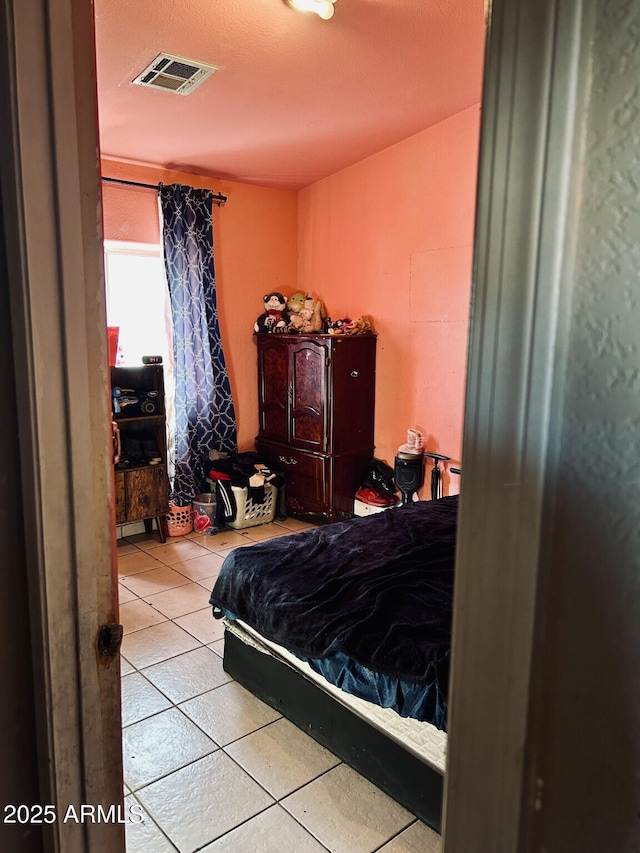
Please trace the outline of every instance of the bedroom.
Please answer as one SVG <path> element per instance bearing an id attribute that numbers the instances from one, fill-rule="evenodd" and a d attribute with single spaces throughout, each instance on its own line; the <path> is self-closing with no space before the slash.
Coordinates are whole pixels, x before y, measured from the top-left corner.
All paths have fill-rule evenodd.
<path id="1" fill-rule="evenodd" d="M 224 194 L 228 203 L 214 209 L 216 285 L 223 343 L 237 413 L 239 449 L 253 449 L 258 419 L 255 345 L 250 332 L 264 291 L 305 289 L 324 300 L 332 316 L 372 315 L 378 335 L 376 386 L 375 444 L 378 457 L 391 462 L 408 426 L 420 426 L 427 438 L 427 449 L 460 459 L 475 195 L 484 25 L 481 4 L 461 5 L 453 25 L 450 13 L 395 7 L 392 14 L 382 8 L 363 22 L 364 8 L 352 6 L 337 35 L 343 45 L 336 55 L 329 50 L 330 24 L 298 18 L 281 5 L 268 9 L 278 29 L 288 28 L 278 43 L 300 39 L 296 52 L 333 75 L 319 92 L 299 86 L 289 97 L 309 102 L 285 127 L 292 139 L 305 138 L 301 127 L 323 123 L 324 137 L 335 134 L 326 163 L 317 156 L 289 151 L 284 129 L 278 142 L 301 174 L 290 176 L 282 159 L 257 184 L 230 180 L 234 160 L 224 147 L 229 93 L 222 91 L 220 143 L 211 146 L 209 172 L 216 173 L 216 154 L 222 161 L 223 180 L 190 169 L 165 169 L 140 165 L 142 149 L 150 160 L 157 142 L 157 159 L 175 163 L 188 158 L 174 132 L 168 142 L 158 137 L 165 125 L 186 125 L 191 132 L 184 147 L 204 160 L 207 140 L 215 138 L 215 124 L 202 121 L 201 140 L 194 132 L 199 117 L 246 50 L 247 26 L 255 33 L 252 63 L 232 88 L 238 136 L 260 137 L 273 119 L 260 113 L 255 94 L 244 95 L 263 59 L 259 15 L 238 34 L 222 14 L 217 31 L 226 25 L 234 50 L 215 55 L 215 38 L 190 55 L 226 66 L 187 98 L 114 83 L 135 60 L 144 67 L 159 50 L 162 27 L 158 22 L 152 40 L 122 35 L 116 6 L 96 6 L 99 107 L 103 177 L 154 184 L 178 181 Z M 146 188 L 103 182 L 105 239 L 146 245 L 160 242 L 156 193 Z M 375 56 L 377 97 L 364 104 L 361 83 L 355 83 L 336 101 L 336 78 L 346 74 L 344 48 L 356 23 L 360 28 L 361 66 L 352 74 L 357 81 L 372 75 Z M 428 77 L 434 105 L 419 106 L 422 86 L 413 82 L 397 107 L 393 90 L 400 80 L 417 80 Z M 171 39 L 171 53 L 183 55 L 203 21 L 196 21 Z M 444 469 L 444 492 L 457 492 L 460 483 Z M 131 114 L 147 109 L 144 137 Z M 278 157 L 269 147 L 256 154 L 258 163 Z M 348 152 L 357 145 L 372 152 L 355 160 Z M 343 117 L 353 111 L 359 101 L 361 116 L 350 125 Z M 268 108 L 277 117 L 289 108 L 271 100 Z M 327 115 L 327 103 L 337 115 L 334 128 Z M 276 38 L 272 18 L 267 18 L 271 40 Z M 424 31 L 425 49 L 412 33 Z M 126 601 L 120 611 L 137 608 L 136 602 Z M 128 32 L 142 32 L 134 19 Z M 262 88 L 278 88 L 271 78 Z M 306 75 L 301 62 L 296 75 Z M 456 65 L 455 53 L 466 58 Z M 413 55 L 431 55 L 428 62 Z M 171 109 L 181 118 L 171 121 Z M 404 64 L 393 58 L 406 55 Z"/>
<path id="2" fill-rule="evenodd" d="M 329 21 L 311 20 L 273 1 L 234 16 L 228 7 L 216 11 L 226 47 L 216 55 L 215 40 L 208 37 L 204 12 L 179 22 L 165 9 L 147 38 L 141 35 L 147 15 L 140 5 L 125 29 L 118 5 L 96 3 L 97 59 L 103 176 L 153 184 L 177 181 L 223 193 L 230 201 L 214 210 L 214 250 L 221 333 L 236 408 L 239 449 L 252 449 L 258 421 L 255 343 L 250 334 L 265 292 L 306 290 L 324 301 L 331 317 L 372 315 L 379 335 L 376 371 L 375 447 L 380 459 L 391 460 L 408 427 L 418 426 L 427 438 L 428 449 L 460 461 L 484 33 L 482 2 L 464 2 L 445 12 L 445 5 L 418 13 L 412 3 L 386 8 L 350 3 Z M 124 84 L 135 65 L 146 66 L 162 48 L 167 24 L 174 27 L 172 52 L 227 66 L 186 97 Z M 103 185 L 105 239 L 144 243 L 159 242 L 157 202 L 154 192 L 107 183 Z M 215 138 L 215 118 L 197 118 L 222 96 L 220 145 L 207 141 Z M 268 79 L 258 87 L 254 80 L 272 53 L 282 53 Z M 402 79 L 413 81 L 398 106 L 394 90 Z M 298 62 L 303 79 L 293 88 L 290 62 Z M 322 69 L 314 89 L 308 77 L 308 64 Z M 190 134 L 185 150 L 175 127 L 186 125 Z M 359 63 L 347 73 L 344 64 L 355 49 Z M 354 81 L 338 92 L 340 76 L 351 73 Z M 133 116 L 145 110 L 144 133 Z M 360 103 L 361 118 L 347 120 Z M 247 58 L 247 38 L 257 43 Z M 278 93 L 291 89 L 283 106 Z M 163 167 L 142 166 L 155 158 Z M 258 163 L 246 163 L 250 149 Z M 352 33 L 361 28 L 356 46 Z"/>
<path id="3" fill-rule="evenodd" d="M 471 644 L 460 633 L 460 692 L 484 698 L 473 716 L 458 720 L 461 739 L 475 748 L 458 756 L 450 813 L 465 818 L 451 824 L 451 849 L 474 850 L 474 839 L 484 839 L 481 849 L 515 849 L 515 832 L 531 838 L 530 820 L 548 848 L 573 850 L 631 850 L 638 831 L 629 797 L 637 735 L 629 728 L 630 710 L 637 705 L 637 671 L 630 660 L 637 590 L 632 579 L 634 530 L 633 466 L 616 425 L 604 412 L 636 412 L 637 400 L 626 371 L 613 389 L 599 370 L 589 380 L 600 392 L 592 395 L 584 384 L 584 364 L 590 362 L 590 332 L 596 334 L 601 320 L 616 332 L 633 327 L 633 304 L 622 305 L 623 290 L 611 284 L 633 279 L 632 252 L 622 244 L 593 240 L 594 230 L 610 227 L 609 210 L 626 210 L 619 226 L 637 224 L 637 209 L 616 177 L 632 169 L 634 114 L 616 112 L 626 88 L 611 57 L 625 57 L 635 70 L 638 62 L 629 47 L 638 12 L 620 3 L 593 3 L 590 16 L 576 7 L 574 16 L 554 17 L 550 3 L 494 4 L 499 34 L 505 29 L 510 38 L 495 43 L 490 92 L 496 98 L 499 80 L 508 95 L 515 68 L 524 98 L 502 106 L 522 133 L 506 138 L 501 120 L 486 140 L 500 143 L 504 172 L 536 191 L 503 200 L 498 185 L 491 204 L 503 214 L 494 233 L 480 232 L 481 252 L 509 245 L 507 268 L 478 269 L 485 300 L 477 304 L 476 326 L 489 332 L 488 341 L 503 336 L 511 358 L 479 364 L 480 344 L 470 355 L 476 381 L 493 382 L 492 411 L 478 410 L 465 452 L 466 481 L 482 535 L 467 574 L 466 600 L 480 595 L 483 606 L 465 608 L 465 625 Z M 99 762 L 100 740 L 83 735 L 79 720 L 95 725 L 95 666 L 57 639 L 77 632 L 91 644 L 95 567 L 104 568 L 101 551 L 93 554 L 93 573 L 80 572 L 75 585 L 88 621 L 79 623 L 67 594 L 69 570 L 79 555 L 68 557 L 65 542 L 72 522 L 58 512 L 70 475 L 53 462 L 67 457 L 64 423 L 77 440 L 73 476 L 88 500 L 74 507 L 75 535 L 80 553 L 101 540 L 98 508 L 105 483 L 95 452 L 82 457 L 90 411 L 89 385 L 82 368 L 105 357 L 82 338 L 84 329 L 95 336 L 96 322 L 82 290 L 98 277 L 85 251 L 85 276 L 71 262 L 91 235 L 78 226 L 75 211 L 85 205 L 89 233 L 96 202 L 90 174 L 96 146 L 81 146 L 83 199 L 76 196 L 78 172 L 74 152 L 74 97 L 87 90 L 79 76 L 76 93 L 59 81 L 68 81 L 68 58 L 76 51 L 78 71 L 87 66 L 89 38 L 76 39 L 57 27 L 52 52 L 45 55 L 35 34 L 49 32 L 31 4 L 15 4 L 16 32 L 21 49 L 16 65 L 25 70 L 16 100 L 39 87 L 48 61 L 60 76 L 50 114 L 39 110 L 47 95 L 11 119 L 30 143 L 20 160 L 21 189 L 15 188 L 10 167 L 3 174 L 4 201 L 11 214 L 4 221 L 13 263 L 21 204 L 40 215 L 26 222 L 25 237 L 32 278 L 37 277 L 36 299 L 27 285 L 11 290 L 18 306 L 27 303 L 37 330 L 68 329 L 67 348 L 73 357 L 62 366 L 53 332 L 23 342 L 16 312 L 2 327 L 15 335 L 16 383 L 39 392 L 16 395 L 28 421 L 48 426 L 33 431 L 49 487 L 38 495 L 30 467 L 21 478 L 31 513 L 43 521 L 48 538 L 37 564 L 49 581 L 47 605 L 36 602 L 53 645 L 47 646 L 56 686 L 73 698 L 82 684 L 82 718 L 74 715 L 75 700 L 52 708 L 43 689 L 41 706 L 56 735 L 55 763 L 70 772 L 49 783 L 65 798 L 88 777 L 113 793 L 118 783 Z M 550 78 L 563 98 L 573 55 L 595 63 L 600 86 L 584 115 L 592 146 L 573 153 L 590 178 L 580 194 L 581 210 L 569 203 L 569 220 L 580 227 L 577 243 L 590 261 L 587 270 L 572 269 L 573 243 L 562 243 L 562 262 L 569 263 L 560 292 L 574 292 L 575 313 L 561 330 L 541 319 L 555 345 L 529 337 L 528 309 L 510 299 L 503 318 L 497 300 L 501 283 L 544 296 L 523 250 L 533 244 L 530 229 L 543 177 L 572 194 L 576 188 L 559 185 L 554 167 L 564 162 L 573 136 L 557 120 L 575 113 L 575 97 L 559 112 L 543 108 Z M 534 539 L 546 552 L 554 601 L 538 597 L 555 639 L 551 648 L 538 636 L 531 650 L 534 664 L 548 662 L 543 733 L 520 713 L 527 696 L 506 686 L 532 670 L 524 647 L 534 571 L 524 552 Z M 533 377 L 542 377 L 546 354 L 570 355 L 566 371 L 547 368 L 562 395 L 553 419 L 533 389 L 529 401 L 545 436 L 560 446 L 562 469 L 547 466 L 533 430 L 514 438 L 513 427 L 524 414 L 513 367 L 521 359 L 525 341 L 533 341 Z M 534 483 L 527 491 L 546 518 L 513 514 L 524 493 L 514 489 L 515 460 L 525 447 L 536 470 L 546 470 L 543 494 Z M 8 762 L 27 791 L 30 778 L 24 756 L 35 759 L 27 717 L 6 741 Z M 517 816 L 517 802 L 527 787 L 525 775 L 541 761 L 546 771 L 543 808 Z M 57 184 L 63 206 L 64 277 L 48 240 L 60 209 L 47 193 L 51 174 L 73 178 Z M 544 151 L 534 130 L 544 115 L 563 142 L 538 174 L 531 172 L 532 154 Z M 14 712 L 14 699 L 27 692 L 13 662 L 24 660 L 23 674 L 30 672 L 30 654 L 13 643 L 8 661 L 17 691 L 7 696 L 3 711 Z M 6 600 L 5 617 L 17 637 L 21 636 L 19 573 L 10 573 L 6 580 L 19 594 Z M 634 348 L 612 349 L 605 338 L 597 351 L 602 367 L 638 361 Z M 4 524 L 9 553 L 29 567 L 17 525 Z M 53 136 L 61 141 L 55 156 L 39 142 L 51 116 L 59 117 Z M 487 684 L 473 679 L 473 664 L 483 652 L 494 662 Z M 601 436 L 620 464 L 605 465 L 596 483 L 592 464 L 601 458 Z M 531 734 L 533 754 L 522 764 L 512 764 L 525 733 Z M 542 229 L 538 245 L 557 250 L 560 228 Z M 491 619 L 508 603 L 516 609 L 510 627 Z M 559 76 L 550 75 L 548 46 L 559 44 Z M 73 388 L 67 402 L 81 421 L 64 414 L 59 387 Z M 630 498 L 610 517 L 607 502 L 622 491 Z M 91 110 L 78 113 L 83 135 L 91 140 Z M 514 523 L 511 543 L 501 535 L 506 513 Z M 499 498 L 505 475 L 509 477 L 511 502 Z M 486 417 L 502 440 L 487 443 Z M 78 13 L 78 32 L 83 30 L 82 4 L 62 4 Z M 21 475 L 12 458 L 6 459 L 15 487 Z M 97 445 L 107 444 L 105 429 L 94 424 Z M 5 494 L 4 507 L 15 510 L 16 491 Z M 479 565 L 493 584 L 474 583 Z M 503 585 L 505 561 L 518 568 Z M 596 730 L 589 722 L 598 717 L 611 723 Z M 585 67 L 579 65 L 576 79 L 586 87 Z M 498 705 L 505 710 L 499 719 L 485 711 Z M 101 849 L 100 834 L 91 833 L 94 850 Z M 513 52 L 519 37 L 530 49 Z M 59 309 L 61 292 L 68 296 L 62 316 Z M 608 673 L 607 690 L 601 690 L 601 672 Z M 23 365 L 35 365 L 31 380 Z M 500 726 L 506 714 L 515 726 Z M 605 194 L 611 207 L 597 205 Z M 611 299 L 621 310 L 611 316 Z M 512 64 L 505 71 L 498 57 Z M 508 662 L 499 652 L 510 649 Z"/>

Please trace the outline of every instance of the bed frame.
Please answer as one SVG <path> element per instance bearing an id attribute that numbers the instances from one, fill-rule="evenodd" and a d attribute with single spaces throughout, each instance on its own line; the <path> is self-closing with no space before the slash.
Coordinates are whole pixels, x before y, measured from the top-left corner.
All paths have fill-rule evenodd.
<path id="1" fill-rule="evenodd" d="M 368 723 L 313 682 L 287 664 L 254 648 L 226 629 L 225 633 L 224 670 L 252 693 L 279 712 L 436 831 L 441 832 L 443 777 L 439 771 L 403 748 L 399 743 Z"/>

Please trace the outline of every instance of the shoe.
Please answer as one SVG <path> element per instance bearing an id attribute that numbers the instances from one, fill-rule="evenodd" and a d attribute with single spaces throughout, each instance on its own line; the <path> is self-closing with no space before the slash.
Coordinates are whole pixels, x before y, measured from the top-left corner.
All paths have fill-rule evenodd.
<path id="1" fill-rule="evenodd" d="M 356 492 L 355 497 L 362 502 L 369 505 L 380 507 L 387 507 L 396 504 L 398 499 L 375 489 L 361 486 Z"/>
<path id="2" fill-rule="evenodd" d="M 403 453 L 411 455 L 421 455 L 424 451 L 424 438 L 421 432 L 416 429 L 409 429 L 407 435 L 407 442 L 398 448 L 398 453 Z"/>
<path id="3" fill-rule="evenodd" d="M 371 462 L 368 472 L 362 482 L 362 486 L 371 488 L 382 492 L 395 498 L 396 494 L 396 490 L 393 477 L 394 473 L 392 469 L 384 461 L 374 458 Z"/>

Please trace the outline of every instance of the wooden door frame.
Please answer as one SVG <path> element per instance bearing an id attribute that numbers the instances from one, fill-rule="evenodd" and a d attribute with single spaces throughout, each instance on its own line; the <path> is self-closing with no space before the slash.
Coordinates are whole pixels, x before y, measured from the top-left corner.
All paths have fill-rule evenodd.
<path id="1" fill-rule="evenodd" d="M 27 557 L 41 803 L 55 805 L 58 820 L 43 827 L 47 851 L 124 851 L 123 824 L 63 821 L 68 806 L 121 804 L 122 800 L 121 728 L 118 656 L 103 655 L 98 648 L 99 626 L 117 622 L 112 483 L 102 246 L 92 3 L 79 0 L 1 0 L 0 51 L 4 74 L 0 87 L 0 109 L 5 130 L 0 141 L 0 176 L 8 253 L 11 320 L 21 442 L 19 450 L 27 541 Z"/>
<path id="2" fill-rule="evenodd" d="M 489 20 L 483 98 L 471 316 L 463 450 L 463 468 L 456 576 L 448 760 L 444 820 L 446 853 L 523 853 L 531 849 L 531 827 L 539 793 L 534 776 L 538 747 L 534 723 L 541 694 L 536 680 L 544 641 L 545 616 L 544 583 L 556 487 L 560 477 L 556 451 L 562 426 L 562 402 L 579 197 L 582 124 L 590 77 L 587 59 L 592 26 L 590 4 L 579 0 L 495 0 Z"/>

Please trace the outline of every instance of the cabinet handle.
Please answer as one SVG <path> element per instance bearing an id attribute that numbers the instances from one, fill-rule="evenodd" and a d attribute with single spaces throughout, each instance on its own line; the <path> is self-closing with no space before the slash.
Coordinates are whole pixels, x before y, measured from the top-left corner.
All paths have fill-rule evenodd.
<path id="1" fill-rule="evenodd" d="M 297 460 L 290 457 L 286 457 L 281 455 L 278 457 L 281 462 L 286 465 L 296 465 L 298 461 Z"/>
<path id="2" fill-rule="evenodd" d="M 112 420 L 112 439 L 113 465 L 117 464 L 120 460 L 121 452 L 121 436 L 119 428 L 115 421 Z"/>
<path id="3" fill-rule="evenodd" d="M 356 378 L 359 376 L 359 372 L 357 370 L 353 370 L 350 375 L 351 375 L 352 378 Z"/>

